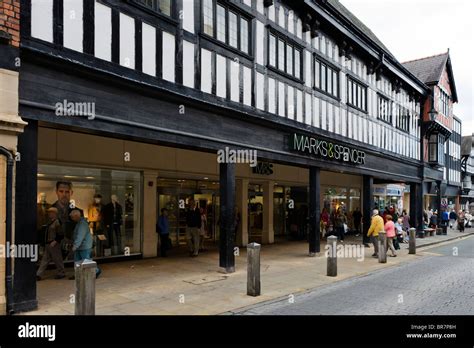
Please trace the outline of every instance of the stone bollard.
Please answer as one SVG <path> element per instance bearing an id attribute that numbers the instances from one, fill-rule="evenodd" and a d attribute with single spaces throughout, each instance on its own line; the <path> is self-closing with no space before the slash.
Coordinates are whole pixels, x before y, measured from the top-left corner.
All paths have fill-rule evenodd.
<path id="1" fill-rule="evenodd" d="M 96 272 L 97 265 L 95 261 L 86 259 L 80 262 L 75 262 L 75 315 L 95 315 L 95 294 Z"/>
<path id="2" fill-rule="evenodd" d="M 257 243 L 251 243 L 247 245 L 247 295 L 252 296 L 261 296 L 260 268 L 260 255 L 261 245 Z"/>
<path id="3" fill-rule="evenodd" d="M 380 231 L 382 232 L 379 232 L 378 240 L 378 244 L 379 250 L 378 257 L 379 263 L 386 263 L 387 261 L 387 241 L 386 232 L 384 231 Z"/>
<path id="4" fill-rule="evenodd" d="M 414 228 L 410 228 L 409 231 L 409 254 L 416 254 L 416 229 Z"/>
<path id="5" fill-rule="evenodd" d="M 327 245 L 328 251 L 326 255 L 327 255 L 327 276 L 329 276 L 333 277 L 337 276 L 337 239 L 339 239 L 335 236 L 329 236 L 327 239 Z"/>

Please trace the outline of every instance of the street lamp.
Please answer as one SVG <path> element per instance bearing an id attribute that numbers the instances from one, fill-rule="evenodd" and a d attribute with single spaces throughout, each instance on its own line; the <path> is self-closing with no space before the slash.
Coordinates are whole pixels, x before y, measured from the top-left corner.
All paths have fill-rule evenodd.
<path id="1" fill-rule="evenodd" d="M 431 121 L 435 121 L 438 114 L 438 111 L 434 109 L 434 108 L 433 104 L 432 107 L 430 111 L 428 112 L 429 118 Z"/>

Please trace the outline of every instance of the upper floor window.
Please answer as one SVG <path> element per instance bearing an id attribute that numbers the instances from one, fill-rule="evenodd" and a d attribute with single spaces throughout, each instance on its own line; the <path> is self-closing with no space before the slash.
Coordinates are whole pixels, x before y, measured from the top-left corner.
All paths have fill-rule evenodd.
<path id="1" fill-rule="evenodd" d="M 216 2 L 213 0 L 204 0 L 203 3 L 202 13 L 203 19 L 203 33 L 210 36 L 214 37 L 218 40 L 230 46 L 247 54 L 249 54 L 250 26 L 250 19 L 231 9 L 223 2 Z"/>
<path id="2" fill-rule="evenodd" d="M 390 100 L 380 95 L 378 95 L 378 113 L 377 117 L 382 120 L 386 122 L 391 124 L 392 122 L 392 118 L 391 105 Z"/>
<path id="3" fill-rule="evenodd" d="M 302 66 L 302 60 L 301 48 L 292 42 L 276 33 L 269 30 L 268 41 L 268 65 L 286 74 L 301 80 Z"/>
<path id="4" fill-rule="evenodd" d="M 351 106 L 361 110 L 362 111 L 367 112 L 367 99 L 366 101 L 367 93 L 367 87 L 358 82 L 352 78 L 348 76 L 347 81 L 347 103 Z"/>
<path id="5" fill-rule="evenodd" d="M 443 115 L 448 116 L 450 116 L 449 109 L 449 96 L 444 91 L 440 90 L 440 111 Z"/>
<path id="6" fill-rule="evenodd" d="M 141 4 L 159 13 L 169 16 L 171 16 L 172 2 L 171 0 L 135 0 L 136 2 Z"/>
<path id="7" fill-rule="evenodd" d="M 409 127 L 410 119 L 409 110 L 399 105 L 397 105 L 396 122 L 396 126 L 397 128 L 407 132 L 409 131 Z"/>
<path id="8" fill-rule="evenodd" d="M 314 87 L 334 97 L 339 98 L 339 75 L 337 70 L 330 66 L 326 63 L 316 58 L 315 60 L 314 79 Z"/>
<path id="9" fill-rule="evenodd" d="M 203 32 L 208 35 L 213 36 L 213 29 L 214 23 L 213 25 L 214 20 L 213 9 L 213 1 L 211 0 L 204 0 L 203 3 Z"/>
<path id="10" fill-rule="evenodd" d="M 442 166 L 445 164 L 445 155 L 444 136 L 437 133 L 432 133 L 429 138 L 429 149 L 428 147 L 429 163 L 432 164 Z"/>

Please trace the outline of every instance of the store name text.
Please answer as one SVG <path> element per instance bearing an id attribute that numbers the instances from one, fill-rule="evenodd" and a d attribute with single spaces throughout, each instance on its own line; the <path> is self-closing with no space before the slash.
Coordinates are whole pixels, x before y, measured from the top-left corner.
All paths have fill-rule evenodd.
<path id="1" fill-rule="evenodd" d="M 306 153 L 326 159 L 337 160 L 354 164 L 365 165 L 365 152 L 345 146 L 303 135 L 293 134 L 290 142 L 290 146 L 292 150 Z"/>

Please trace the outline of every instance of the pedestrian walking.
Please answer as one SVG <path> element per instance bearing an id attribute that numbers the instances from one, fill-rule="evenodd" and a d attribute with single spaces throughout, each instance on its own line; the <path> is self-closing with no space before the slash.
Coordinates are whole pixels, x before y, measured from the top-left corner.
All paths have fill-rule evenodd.
<path id="1" fill-rule="evenodd" d="M 330 220 L 330 216 L 326 207 L 324 207 L 320 216 L 321 223 L 322 229 L 322 236 L 323 238 L 328 234 L 329 230 Z"/>
<path id="2" fill-rule="evenodd" d="M 65 277 L 65 272 L 61 249 L 61 242 L 64 237 L 61 225 L 58 218 L 58 211 L 56 207 L 52 207 L 47 210 L 49 222 L 46 229 L 45 240 L 45 247 L 39 268 L 36 274 L 37 280 L 41 280 L 44 273 L 50 261 L 53 261 L 57 269 L 57 273 L 54 279 L 61 279 Z"/>
<path id="3" fill-rule="evenodd" d="M 446 210 L 442 212 L 441 217 L 441 226 L 443 230 L 443 234 L 447 234 L 447 229 L 449 222 L 449 212 Z"/>
<path id="4" fill-rule="evenodd" d="M 387 215 L 386 217 L 387 221 L 384 226 L 384 229 L 386 233 L 388 247 L 391 251 L 392 253 L 393 254 L 389 256 L 395 257 L 397 256 L 395 250 L 394 246 L 393 241 L 396 236 L 395 227 L 394 223 L 392 219 L 392 215 Z"/>
<path id="5" fill-rule="evenodd" d="M 455 211 L 453 210 L 455 209 L 451 209 L 450 214 L 449 212 L 450 228 L 453 229 L 457 219 L 457 215 Z"/>
<path id="6" fill-rule="evenodd" d="M 200 208 L 200 217 L 201 221 L 200 228 L 200 237 L 199 248 L 199 252 L 203 252 L 207 250 L 204 247 L 204 241 L 206 237 L 207 231 L 207 214 L 205 209 L 204 208 Z"/>
<path id="7" fill-rule="evenodd" d="M 368 237 L 370 237 L 371 242 L 374 246 L 374 252 L 373 257 L 378 257 L 378 238 L 379 232 L 384 230 L 384 223 L 383 219 L 379 214 L 379 210 L 375 209 L 374 208 L 371 220 L 371 224 L 367 234 Z"/>
<path id="8" fill-rule="evenodd" d="M 339 207 L 334 215 L 334 219 L 333 223 L 335 227 L 336 231 L 338 237 L 340 242 L 344 242 L 345 225 L 347 225 L 347 219 L 345 215 L 342 211 L 341 207 Z"/>
<path id="9" fill-rule="evenodd" d="M 190 199 L 189 203 L 189 207 L 186 213 L 186 237 L 190 256 L 194 257 L 198 256 L 199 251 L 200 239 L 201 215 L 199 210 L 196 205 L 194 199 Z"/>
<path id="10" fill-rule="evenodd" d="M 74 254 L 74 261 L 79 262 L 87 259 L 91 260 L 92 259 L 91 255 L 93 242 L 89 227 L 89 224 L 85 218 L 81 216 L 81 211 L 78 209 L 72 209 L 70 216 L 71 220 L 76 223 L 73 233 L 73 240 L 72 251 Z M 101 272 L 101 269 L 97 267 L 96 270 L 96 278 L 100 276 Z M 74 276 L 70 278 L 70 279 L 74 279 Z"/>
<path id="11" fill-rule="evenodd" d="M 461 209 L 458 214 L 458 228 L 460 232 L 464 232 L 465 226 L 465 218 L 464 213 Z"/>
<path id="12" fill-rule="evenodd" d="M 430 228 L 437 229 L 438 221 L 438 212 L 436 211 L 434 211 L 430 217 L 429 222 L 429 224 Z"/>
<path id="13" fill-rule="evenodd" d="M 161 214 L 158 219 L 157 227 L 157 231 L 159 235 L 160 239 L 160 255 L 163 257 L 167 257 L 167 251 L 169 247 L 170 242 L 169 239 L 169 228 L 168 211 L 165 207 L 161 209 Z"/>
<path id="14" fill-rule="evenodd" d="M 361 226 L 362 214 L 360 211 L 359 207 L 358 206 L 352 214 L 353 221 L 354 227 L 356 234 L 356 236 L 359 236 L 361 232 L 360 227 Z"/>
<path id="15" fill-rule="evenodd" d="M 410 225 L 410 217 L 407 213 L 406 210 L 403 210 L 402 213 L 402 227 L 405 232 L 408 232 L 411 226 Z M 395 220 L 394 220 L 392 221 L 397 221 Z"/>

